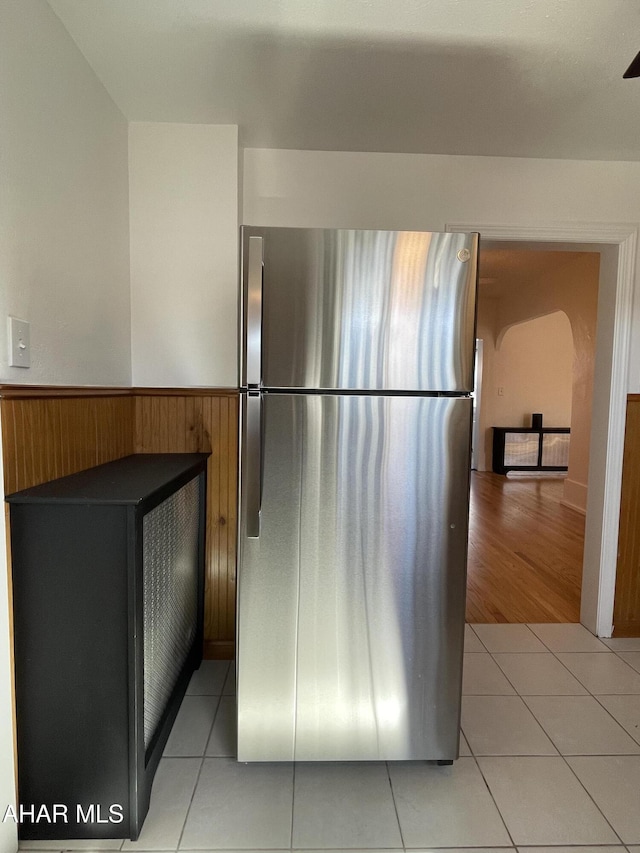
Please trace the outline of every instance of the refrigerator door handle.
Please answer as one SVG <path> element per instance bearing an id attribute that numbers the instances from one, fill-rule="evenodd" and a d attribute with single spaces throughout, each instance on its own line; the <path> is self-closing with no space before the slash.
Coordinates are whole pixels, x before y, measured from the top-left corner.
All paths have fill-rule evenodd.
<path id="1" fill-rule="evenodd" d="M 246 503 L 246 534 L 248 538 L 260 538 L 260 525 L 262 465 L 262 427 L 261 423 L 262 413 L 262 394 L 258 392 L 249 392 L 247 396 L 246 411 L 246 452 L 245 475 Z"/>
<path id="2" fill-rule="evenodd" d="M 261 355 L 263 262 L 263 237 L 250 236 L 249 241 L 247 279 L 247 300 L 246 357 L 246 379 L 248 388 L 259 388 L 261 383 Z"/>

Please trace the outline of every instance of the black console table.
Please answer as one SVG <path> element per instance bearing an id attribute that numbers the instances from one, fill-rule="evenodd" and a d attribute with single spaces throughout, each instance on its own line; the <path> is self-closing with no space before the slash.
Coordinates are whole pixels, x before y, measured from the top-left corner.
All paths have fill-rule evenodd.
<path id="1" fill-rule="evenodd" d="M 570 428 L 546 428 L 541 427 L 517 428 L 493 427 L 493 472 L 504 475 L 509 471 L 567 471 L 570 434 Z"/>
<path id="2" fill-rule="evenodd" d="M 22 839 L 91 838 L 137 838 L 147 812 L 154 774 L 192 672 L 202 661 L 206 454 L 144 454 L 131 456 L 7 496 L 11 517 L 19 796 L 21 807 L 19 834 Z"/>

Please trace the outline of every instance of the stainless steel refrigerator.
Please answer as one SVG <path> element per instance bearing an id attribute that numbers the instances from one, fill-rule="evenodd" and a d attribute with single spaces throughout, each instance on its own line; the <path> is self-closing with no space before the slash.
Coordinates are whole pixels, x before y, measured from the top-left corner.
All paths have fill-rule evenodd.
<path id="1" fill-rule="evenodd" d="M 237 645 L 238 759 L 242 761 L 431 759 L 449 763 L 458 756 L 464 625 L 478 234 L 243 227 L 242 233 L 240 498 Z"/>

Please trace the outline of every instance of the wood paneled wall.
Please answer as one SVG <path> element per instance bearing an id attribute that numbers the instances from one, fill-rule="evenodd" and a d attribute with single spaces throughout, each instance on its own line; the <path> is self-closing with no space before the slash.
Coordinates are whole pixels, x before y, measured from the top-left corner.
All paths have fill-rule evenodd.
<path id="1" fill-rule="evenodd" d="M 207 535 L 205 579 L 205 658 L 233 658 L 235 643 L 235 630 L 237 490 L 238 396 L 235 392 L 165 392 L 156 389 L 152 394 L 140 393 L 135 398 L 136 452 L 211 452 L 207 473 Z"/>
<path id="2" fill-rule="evenodd" d="M 137 452 L 211 452 L 208 467 L 205 600 L 205 657 L 232 658 L 235 645 L 236 535 L 238 396 L 235 391 L 172 389 L 88 389 L 0 386 L 0 415 L 2 419 L 5 493 L 9 493 Z"/>
<path id="3" fill-rule="evenodd" d="M 11 391 L 2 391 L 3 396 L 0 407 L 2 421 L 4 477 L 5 493 L 10 493 L 134 453 L 134 400 L 130 395 L 96 396 L 73 396 L 55 397 L 36 391 L 32 397 L 12 396 Z"/>
<path id="4" fill-rule="evenodd" d="M 629 395 L 627 407 L 621 501 L 617 568 L 614 610 L 614 637 L 640 637 L 640 395 Z"/>

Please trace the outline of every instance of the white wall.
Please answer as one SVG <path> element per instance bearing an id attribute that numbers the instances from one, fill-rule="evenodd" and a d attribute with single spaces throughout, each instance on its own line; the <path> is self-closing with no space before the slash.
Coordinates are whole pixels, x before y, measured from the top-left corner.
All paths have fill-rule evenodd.
<path id="1" fill-rule="evenodd" d="M 494 371 L 494 386 L 491 391 L 495 424 L 501 426 L 531 426 L 531 416 L 534 411 L 544 413 L 544 426 L 568 427 L 571 422 L 572 377 L 573 357 L 573 338 L 568 317 L 562 311 L 511 326 L 507 331 L 495 356 Z M 498 394 L 497 388 L 502 388 L 502 395 Z"/>
<path id="2" fill-rule="evenodd" d="M 364 153 L 246 149 L 244 156 L 243 221 L 247 224 L 293 226 L 346 227 L 443 230 L 447 224 L 476 221 L 529 226 L 579 222 L 628 222 L 635 226 L 640 222 L 640 162 L 613 162 Z M 634 307 L 634 326 L 628 391 L 640 393 L 640 300 L 637 285 Z"/>
<path id="3" fill-rule="evenodd" d="M 0 329 L 0 381 L 27 384 L 129 385 L 130 381 L 130 336 L 127 123 L 48 4 L 39 0 L 5 0 L 0 7 Z M 0 526 L 0 812 L 14 798 L 14 764 L 10 683 L 7 573 L 4 544 L 4 514 Z M 27 319 L 31 327 L 31 368 L 8 368 L 6 315 Z M 0 853 L 9 853 L 17 848 L 16 826 L 0 822 Z"/>
<path id="4" fill-rule="evenodd" d="M 0 176 L 0 381 L 15 383 L 125 385 L 130 383 L 130 329 L 127 143 L 127 123 L 48 4 L 39 0 L 5 0 L 0 7 Z M 31 326 L 31 369 L 7 367 L 7 314 L 27 320 Z"/>
<path id="5" fill-rule="evenodd" d="M 132 373 L 134 386 L 238 386 L 237 368 L 238 192 L 239 181 L 237 127 L 159 123 L 131 123 L 129 135 L 132 339 Z"/>

